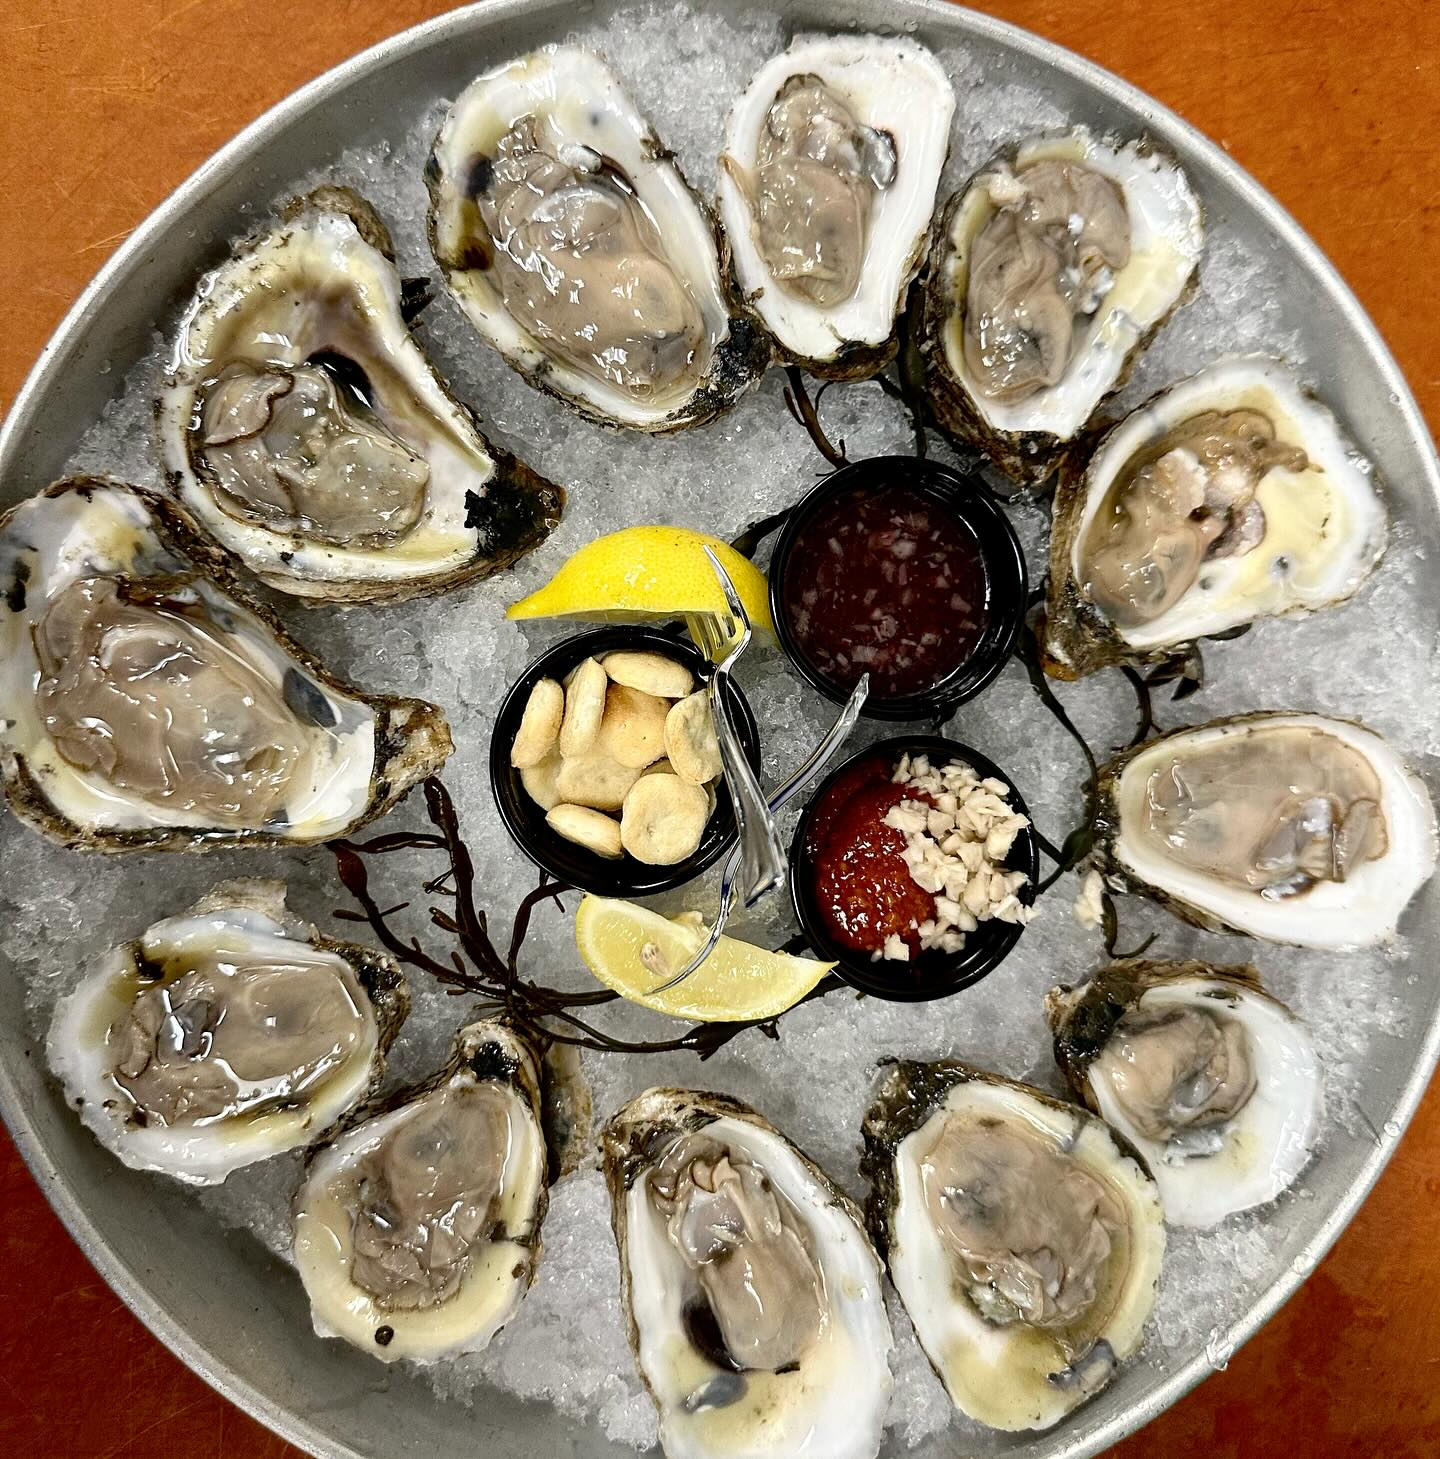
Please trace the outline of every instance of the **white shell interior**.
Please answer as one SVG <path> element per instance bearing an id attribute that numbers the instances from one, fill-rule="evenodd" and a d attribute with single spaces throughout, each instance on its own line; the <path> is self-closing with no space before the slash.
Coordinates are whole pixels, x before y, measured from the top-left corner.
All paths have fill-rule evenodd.
<path id="1" fill-rule="evenodd" d="M 1113 181 L 1123 192 L 1131 225 L 1131 255 L 1096 312 L 1082 330 L 1066 372 L 1056 384 L 1019 400 L 991 400 L 977 388 L 964 358 L 963 336 L 970 247 L 994 210 L 982 171 L 950 218 L 948 237 L 940 240 L 944 286 L 952 307 L 942 335 L 947 366 L 991 429 L 1009 434 L 1044 433 L 1067 442 L 1086 424 L 1104 397 L 1117 387 L 1131 353 L 1182 297 L 1199 260 L 1203 238 L 1201 208 L 1182 169 L 1168 157 L 1135 140 L 1119 147 L 1078 127 L 1065 135 L 1033 137 L 1020 145 L 1014 158 L 1017 170 L 1044 159 L 1072 160 Z"/>
<path id="2" fill-rule="evenodd" d="M 1133 1125 L 1115 1096 L 1108 1056 L 1103 1051 L 1090 1066 L 1087 1079 L 1102 1116 L 1133 1143 L 1145 1159 L 1160 1190 L 1167 1222 L 1173 1226 L 1211 1227 L 1235 1213 L 1268 1203 L 1289 1187 L 1309 1161 L 1319 1137 L 1323 1114 L 1323 1072 L 1309 1033 L 1283 1006 L 1270 998 L 1223 981 L 1188 976 L 1148 988 L 1135 1005 L 1147 1013 L 1196 1006 L 1234 1017 L 1246 1030 L 1256 1089 L 1236 1118 L 1216 1130 L 1222 1144 L 1213 1154 L 1189 1156 L 1171 1144 L 1150 1139 Z"/>
<path id="3" fill-rule="evenodd" d="M 458 1289 L 445 1301 L 427 1309 L 386 1310 L 348 1277 L 353 1248 L 353 1215 L 345 1199 L 350 1187 L 349 1171 L 440 1088 L 356 1126 L 317 1153 L 295 1198 L 293 1259 L 309 1297 L 314 1328 L 320 1336 L 342 1338 L 384 1362 L 406 1359 L 421 1364 L 483 1350 L 518 1308 L 525 1295 L 538 1251 L 537 1213 L 546 1188 L 547 1152 L 537 1110 L 517 1085 L 511 1083 L 511 1142 L 501 1177 L 496 1236 L 475 1248 Z M 531 1053 L 496 1025 L 484 1024 L 462 1031 L 461 1041 L 483 1032 L 483 1041 L 499 1041 L 534 1072 Z M 442 1089 L 475 1082 L 475 1075 L 464 1066 L 450 1075 Z M 394 1334 L 384 1345 L 376 1341 L 377 1330 L 388 1327 Z"/>
<path id="4" fill-rule="evenodd" d="M 23 765 L 58 816 L 75 827 L 114 831 L 174 828 L 235 831 L 236 826 L 198 826 L 194 815 L 172 807 L 131 798 L 96 776 L 75 769 L 58 754 L 41 721 L 34 696 L 40 674 L 31 633 L 55 595 L 80 577 L 98 574 L 145 576 L 192 572 L 193 565 L 165 549 L 143 496 L 119 483 L 27 499 L 0 526 L 0 580 L 11 582 L 22 567 L 29 575 L 22 606 L 0 599 L 0 757 Z M 294 666 L 329 704 L 336 720 L 330 729 L 314 728 L 317 750 L 310 762 L 312 776 L 292 787 L 285 838 L 299 842 L 319 842 L 341 833 L 361 817 L 369 805 L 376 750 L 376 715 L 368 705 L 315 682 L 291 657 L 265 624 L 201 576 L 192 585 L 195 594 L 238 643 L 241 652 L 281 686 L 287 670 Z"/>
<path id="5" fill-rule="evenodd" d="M 948 150 L 955 95 L 941 65 L 927 49 L 904 38 L 858 35 L 802 39 L 764 65 L 730 112 L 724 152 L 744 169 L 752 169 L 765 119 L 779 89 L 792 75 L 815 74 L 848 105 L 861 124 L 889 134 L 895 143 L 897 164 L 894 181 L 877 195 L 868 231 L 859 289 L 840 305 L 825 309 L 774 284 L 756 242 L 749 203 L 722 158 L 718 184 L 719 205 L 741 290 L 783 349 L 796 360 L 831 361 L 848 345 L 880 346 L 890 338 L 906 289 L 922 262 L 940 173 Z"/>
<path id="6" fill-rule="evenodd" d="M 833 1319 L 795 1372 L 744 1374 L 745 1397 L 731 1405 L 689 1408 L 686 1399 L 712 1379 L 728 1373 L 694 1348 L 685 1333 L 680 1304 L 687 1282 L 682 1260 L 648 1197 L 642 1173 L 625 1194 L 621 1260 L 627 1269 L 639 1367 L 659 1410 L 662 1446 L 668 1459 L 872 1459 L 879 1446 L 892 1384 L 889 1365 L 892 1338 L 884 1303 L 879 1260 L 857 1220 L 780 1135 L 743 1120 L 721 1116 L 703 1129 L 743 1153 L 768 1175 L 810 1228 Z"/>
<path id="7" fill-rule="evenodd" d="M 1367 463 L 1341 434 L 1332 413 L 1302 390 L 1286 366 L 1262 356 L 1222 359 L 1136 409 L 1105 437 L 1086 470 L 1084 498 L 1071 550 L 1070 570 L 1079 584 L 1086 578 L 1081 553 L 1084 537 L 1112 481 L 1134 455 L 1195 414 L 1210 410 L 1255 409 L 1269 417 L 1279 441 L 1303 448 L 1312 464 L 1302 472 L 1273 467 L 1262 477 L 1256 495 L 1266 521 L 1264 542 L 1247 554 L 1209 559 L 1193 587 L 1164 613 L 1143 626 L 1115 629 L 1126 643 L 1143 650 L 1187 641 L 1263 617 L 1321 608 L 1350 597 L 1368 575 L 1384 546 L 1387 516 Z"/>
<path id="8" fill-rule="evenodd" d="M 74 991 L 58 1002 L 47 1040 L 47 1061 L 64 1088 L 67 1101 L 98 1139 L 129 1167 L 165 1174 L 195 1186 L 216 1183 L 235 1170 L 310 1142 L 363 1096 L 373 1074 L 380 1034 L 373 1008 L 366 999 L 366 1039 L 343 1065 L 306 1092 L 305 1108 L 234 1114 L 188 1125 L 134 1124 L 126 1117 L 132 1102 L 114 1079 L 106 1035 L 114 1021 L 123 1016 L 143 987 L 137 972 L 137 953 L 152 960 L 242 939 L 260 955 L 333 966 L 338 976 L 355 976 L 337 953 L 310 946 L 300 923 L 280 921 L 250 906 L 238 905 L 164 920 L 151 926 L 137 941 L 114 948 Z"/>
<path id="9" fill-rule="evenodd" d="M 394 266 L 362 237 L 353 220 L 342 210 L 310 206 L 250 245 L 203 278 L 179 326 L 170 379 L 159 406 L 158 422 L 165 465 L 178 479 L 178 496 L 201 524 L 260 577 L 300 596 L 324 597 L 329 585 L 373 582 L 414 583 L 461 566 L 476 553 L 476 532 L 466 526 L 466 492 L 480 493 L 495 473 L 494 462 L 466 412 L 447 396 L 405 324 L 401 313 L 400 278 Z M 410 394 L 403 435 L 405 445 L 425 459 L 430 471 L 421 518 L 402 539 L 380 547 L 337 546 L 243 521 L 222 509 L 208 485 L 192 470 L 189 435 L 201 385 L 227 362 L 224 340 L 255 306 L 271 317 L 278 297 L 291 296 L 303 317 L 305 295 L 342 289 L 361 320 L 374 357 L 385 364 L 387 392 Z M 305 352 L 271 333 L 267 360 L 300 363 Z"/>
<path id="10" fill-rule="evenodd" d="M 1108 1279 L 1120 1284 L 1113 1301 L 1113 1317 L 1100 1335 L 1120 1361 L 1136 1351 L 1153 1306 L 1166 1241 L 1159 1195 L 1140 1164 L 1119 1150 L 1105 1124 L 1077 1108 L 1047 1103 L 1011 1086 L 976 1079 L 956 1084 L 922 1125 L 901 1140 L 894 1154 L 896 1183 L 888 1259 L 891 1277 L 929 1359 L 958 1409 L 992 1428 L 1014 1431 L 1049 1428 L 1086 1397 L 1083 1387 L 1056 1381 L 1068 1363 L 1057 1341 L 1042 1329 L 1021 1324 L 999 1325 L 985 1318 L 967 1297 L 925 1203 L 919 1160 L 935 1123 L 955 1115 L 992 1117 L 1023 1125 L 1046 1143 L 1070 1152 L 1100 1179 L 1122 1204 L 1129 1230 L 1129 1264 L 1123 1273 Z"/>
<path id="11" fill-rule="evenodd" d="M 1113 859 L 1134 878 L 1239 931 L 1268 940 L 1311 948 L 1340 949 L 1369 945 L 1393 936 L 1404 908 L 1437 866 L 1437 832 L 1435 810 L 1425 787 L 1378 734 L 1350 721 L 1303 713 L 1243 717 L 1165 736 L 1145 747 L 1124 766 L 1114 792 L 1119 824 L 1112 846 Z M 1151 773 L 1183 756 L 1187 747 L 1201 745 L 1217 737 L 1243 735 L 1255 724 L 1308 726 L 1319 729 L 1352 746 L 1368 759 L 1380 781 L 1388 844 L 1384 855 L 1357 866 L 1344 881 L 1319 881 L 1302 894 L 1278 900 L 1210 879 L 1170 857 L 1164 844 L 1141 833 L 1138 811 Z"/>
<path id="12" fill-rule="evenodd" d="M 485 272 L 472 269 L 448 269 L 446 280 L 480 335 L 511 363 L 595 417 L 644 429 L 658 429 L 672 423 L 710 378 L 719 344 L 730 334 L 730 316 L 712 224 L 660 142 L 610 69 L 598 56 L 577 46 L 547 46 L 478 77 L 456 100 L 435 141 L 431 162 L 438 172 L 431 222 L 436 256 L 447 257 L 466 235 L 471 207 L 465 193 L 467 173 L 477 155 L 488 155 L 517 119 L 532 115 L 547 118 L 561 137 L 599 152 L 623 170 L 667 247 L 677 273 L 688 285 L 706 325 L 711 354 L 696 375 L 645 402 L 547 352 L 510 313 Z"/>

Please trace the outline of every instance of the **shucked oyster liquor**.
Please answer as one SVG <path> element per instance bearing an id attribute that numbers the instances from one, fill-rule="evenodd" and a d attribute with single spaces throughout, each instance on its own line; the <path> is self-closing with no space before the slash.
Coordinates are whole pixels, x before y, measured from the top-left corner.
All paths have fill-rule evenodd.
<path id="1" fill-rule="evenodd" d="M 900 1060 L 883 1068 L 873 1104 L 865 1116 L 863 1172 L 873 1185 L 866 1216 L 923 1347 L 954 1404 L 969 1417 L 1001 1430 L 1047 1429 L 1109 1382 L 1120 1362 L 1136 1352 L 1153 1306 L 1165 1241 L 1159 1192 L 1134 1151 L 1097 1117 L 1031 1088 L 948 1059 L 931 1064 Z"/>
<path id="2" fill-rule="evenodd" d="M 799 40 L 763 66 L 732 110 L 720 163 L 719 202 L 740 288 L 786 357 L 821 375 L 845 379 L 875 373 L 895 352 L 896 319 L 926 250 L 938 178 L 947 154 L 954 97 L 948 78 L 931 53 L 910 39 L 854 34 Z"/>
<path id="3" fill-rule="evenodd" d="M 1046 666 L 1059 677 L 1075 677 L 1112 663 L 1160 658 L 1191 642 L 1265 617 L 1314 611 L 1349 598 L 1372 570 L 1385 546 L 1386 514 L 1368 465 L 1342 435 L 1333 417 L 1276 361 L 1249 356 L 1224 359 L 1156 396 L 1112 428 L 1086 462 L 1066 463 L 1057 489 L 1045 629 Z"/>
<path id="4" fill-rule="evenodd" d="M 1174 1226 L 1209 1227 L 1233 1213 L 1268 1203 L 1287 1189 L 1308 1164 L 1320 1135 L 1323 1107 L 1323 1073 L 1313 1041 L 1304 1026 L 1284 1005 L 1263 990 L 1254 967 L 1123 959 L 1104 968 L 1075 988 L 1056 987 L 1045 998 L 1056 1058 L 1074 1092 L 1137 1147 L 1160 1188 L 1167 1222 Z"/>
<path id="5" fill-rule="evenodd" d="M 270 586 L 301 596 L 346 601 L 396 599 L 439 590 L 500 570 L 543 540 L 559 519 L 564 493 L 482 438 L 469 411 L 450 396 L 408 330 L 406 288 L 395 269 L 389 233 L 371 206 L 352 190 L 331 186 L 292 201 L 275 224 L 239 244 L 228 260 L 203 278 L 181 322 L 169 379 L 156 409 L 163 455 L 177 495 L 204 529 Z"/>
<path id="6" fill-rule="evenodd" d="M 0 768 L 11 810 L 65 845 L 108 851 L 315 843 L 345 835 L 392 806 L 412 785 L 438 769 L 452 751 L 448 727 L 439 709 L 421 700 L 366 695 L 338 681 L 286 634 L 271 614 L 236 588 L 223 559 L 179 507 L 150 491 L 101 478 L 73 478 L 54 485 L 0 518 Z"/>
<path id="7" fill-rule="evenodd" d="M 659 1409 L 661 1445 L 669 1459 L 874 1459 L 891 1389 L 889 1355 L 892 1344 L 877 1257 L 850 1202 L 817 1167 L 751 1108 L 721 1095 L 659 1087 L 642 1094 L 614 1115 L 603 1131 L 603 1155 L 621 1264 L 622 1297 L 640 1374 Z"/>
<path id="8" fill-rule="evenodd" d="M 1100 868 L 1118 882 L 1142 891 L 1198 925 L 1306 947 L 1345 948 L 1374 944 L 1392 935 L 1407 904 L 1436 868 L 1436 815 L 1427 789 L 1378 734 L 1354 722 L 1305 713 L 1271 712 L 1238 716 L 1168 733 L 1128 751 L 1101 771 L 1098 852 Z"/>
<path id="9" fill-rule="evenodd" d="M 1185 174 L 1173 160 L 1141 141 L 1120 145 L 1078 128 L 1067 134 L 1033 137 L 991 163 L 948 203 L 940 220 L 926 278 L 920 336 L 930 397 L 940 422 L 953 436 L 984 451 L 1018 484 L 1037 487 L 1047 479 L 1108 395 L 1123 385 L 1136 356 L 1189 290 L 1202 247 L 1201 210 Z"/>
<path id="10" fill-rule="evenodd" d="M 713 225 L 648 122 L 601 59 L 575 46 L 548 46 L 478 77 L 457 99 L 438 134 L 427 168 L 432 249 L 449 287 L 482 338 L 527 379 L 597 421 L 656 433 L 709 420 L 755 383 L 769 359 L 769 343 L 748 317 L 733 310 Z"/>
<path id="11" fill-rule="evenodd" d="M 135 939 L 112 950 L 56 1008 L 47 1042 L 47 1059 L 82 1122 L 127 1165 L 195 1184 L 216 1183 L 238 1168 L 314 1141 L 378 1085 L 387 1051 L 407 1013 L 409 992 L 395 961 L 377 950 L 324 937 L 287 911 L 283 882 L 236 881 L 219 884 L 184 914 L 157 922 Z"/>
<path id="12" fill-rule="evenodd" d="M 513 1315 L 532 1283 L 541 1252 L 540 1232 L 548 1200 L 548 1153 L 541 1125 L 540 1061 L 528 1042 L 502 1022 L 481 1021 L 460 1030 L 450 1064 L 430 1081 L 392 1095 L 312 1157 L 305 1180 L 293 1198 L 294 1259 L 309 1298 L 317 1334 L 342 1338 L 381 1360 L 425 1363 L 482 1350 Z"/>

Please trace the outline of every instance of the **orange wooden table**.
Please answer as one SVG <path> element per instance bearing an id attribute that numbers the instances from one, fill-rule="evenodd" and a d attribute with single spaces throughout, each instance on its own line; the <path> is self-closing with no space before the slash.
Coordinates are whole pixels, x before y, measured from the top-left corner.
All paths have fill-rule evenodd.
<path id="1" fill-rule="evenodd" d="M 1440 423 L 1440 5 L 1422 0 L 995 0 L 986 9 L 1083 53 L 1149 91 L 1220 142 L 1297 216 L 1356 289 L 1404 368 L 1433 429 Z M 62 313 L 131 227 L 242 125 L 324 69 L 374 41 L 447 8 L 442 0 L 331 0 L 283 5 L 263 0 L 0 0 L 0 287 L 0 408 L 6 407 Z M 1427 1459 L 1440 1453 L 1440 1253 L 1435 1238 L 1440 1187 L 1440 1093 L 1432 1092 L 1378 1188 L 1334 1252 L 1280 1315 L 1217 1376 L 1113 1454 L 1112 1459 L 1183 1455 L 1190 1459 Z M 0 1454 L 9 1459 L 271 1459 L 299 1455 L 218 1397 L 163 1349 L 110 1293 L 60 1227 L 8 1141 L 0 1136 Z"/>

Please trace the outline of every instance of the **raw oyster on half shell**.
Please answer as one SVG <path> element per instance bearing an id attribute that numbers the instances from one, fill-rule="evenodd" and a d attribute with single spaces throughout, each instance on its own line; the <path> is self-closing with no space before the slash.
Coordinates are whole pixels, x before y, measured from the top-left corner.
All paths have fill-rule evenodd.
<path id="1" fill-rule="evenodd" d="M 444 120 L 427 166 L 431 247 L 448 286 L 481 337 L 528 380 L 601 423 L 657 432 L 698 424 L 724 410 L 756 382 L 769 360 L 769 343 L 751 319 L 731 306 L 727 274 L 712 222 L 648 122 L 601 58 L 577 46 L 552 44 L 485 73 L 464 90 Z"/>
<path id="2" fill-rule="evenodd" d="M 1162 658 L 1204 636 L 1224 633 L 1259 618 L 1314 611 L 1350 598 L 1374 567 L 1386 543 L 1386 513 L 1368 464 L 1341 433 L 1331 413 L 1306 393 L 1282 364 L 1257 356 L 1226 358 L 1156 396 L 1112 428 L 1085 463 L 1066 463 L 1055 498 L 1044 647 L 1048 666 L 1057 676 L 1074 677 L 1112 663 Z"/>
<path id="3" fill-rule="evenodd" d="M 612 1117 L 602 1133 L 603 1155 L 621 1264 L 622 1297 L 639 1371 L 659 1410 L 661 1445 L 669 1459 L 785 1459 L 802 1454 L 831 1459 L 873 1459 L 879 1447 L 890 1390 L 891 1333 L 885 1309 L 879 1262 L 852 1204 L 817 1167 L 751 1108 L 721 1095 L 659 1087 L 642 1094 Z"/>
<path id="4" fill-rule="evenodd" d="M 450 396 L 407 327 L 410 297 L 395 267 L 389 233 L 371 206 L 350 189 L 329 186 L 289 203 L 277 222 L 236 246 L 231 257 L 204 277 L 181 321 L 168 381 L 156 409 L 163 455 L 175 493 L 206 531 L 269 586 L 300 596 L 343 601 L 375 601 L 435 592 L 500 570 L 543 541 L 559 520 L 564 493 L 485 440 L 469 411 Z"/>
<path id="5" fill-rule="evenodd" d="M 481 1021 L 460 1030 L 450 1063 L 435 1078 L 390 1096 L 313 1155 L 293 1203 L 294 1259 L 309 1298 L 315 1330 L 321 1336 L 340 1337 L 385 1362 L 405 1359 L 422 1364 L 483 1350 L 518 1308 L 534 1278 L 541 1253 L 540 1231 L 548 1201 L 548 1153 L 543 1130 L 540 1061 L 528 1040 L 502 1022 Z"/>
<path id="6" fill-rule="evenodd" d="M 943 210 L 927 273 L 920 336 L 930 398 L 940 422 L 955 438 L 988 454 L 1019 486 L 1043 484 L 1089 424 L 1103 400 L 1122 385 L 1138 353 L 1189 292 L 1202 248 L 1201 208 L 1179 164 L 1143 140 L 1120 144 L 1077 128 L 1067 134 L 1032 137 L 984 167 Z"/>
<path id="7" fill-rule="evenodd" d="M 1235 1213 L 1271 1202 L 1291 1185 L 1311 1159 L 1320 1135 L 1323 1112 L 1323 1071 L 1310 1033 L 1288 1009 L 1264 990 L 1254 967 L 1132 959 L 1110 964 L 1076 987 L 1056 987 L 1045 998 L 1057 1062 L 1076 1094 L 1133 1144 L 1146 1161 L 1160 1190 L 1168 1224 L 1209 1228 Z"/>
<path id="8" fill-rule="evenodd" d="M 126 1165 L 198 1185 L 217 1183 L 236 1169 L 313 1142 L 379 1084 L 387 1051 L 409 1009 L 408 988 L 394 960 L 378 950 L 325 937 L 286 910 L 283 882 L 251 880 L 220 883 L 185 913 L 156 922 L 137 938 L 110 951 L 56 1007 L 47 1041 L 47 1060 L 82 1122 Z"/>
<path id="9" fill-rule="evenodd" d="M 739 286 L 786 358 L 822 376 L 852 380 L 876 372 L 895 354 L 897 320 L 910 284 L 924 261 L 938 180 L 948 150 L 954 95 L 947 76 L 930 52 L 912 40 L 874 35 L 848 35 L 802 39 L 764 65 L 731 111 L 720 166 L 719 203 Z"/>
<path id="10" fill-rule="evenodd" d="M 875 1098 L 865 1117 L 863 1171 L 872 1185 L 866 1216 L 924 1350 L 958 1410 L 992 1428 L 1014 1431 L 1049 1428 L 1110 1381 L 1120 1363 L 1137 1351 L 1154 1303 L 1166 1239 L 1159 1193 L 1135 1151 L 1098 1117 L 1029 1087 L 948 1059 L 932 1063 L 901 1061 L 883 1066 Z"/>
<path id="11" fill-rule="evenodd" d="M 1241 715 L 1162 735 L 1126 752 L 1101 770 L 1098 851 L 1099 868 L 1116 883 L 1141 891 L 1200 926 L 1308 947 L 1339 949 L 1371 945 L 1392 936 L 1404 909 L 1436 868 L 1436 816 L 1429 792 L 1384 739 L 1359 723 L 1310 713 L 1270 712 Z"/>
<path id="12" fill-rule="evenodd" d="M 104 478 L 82 477 L 59 482 L 0 517 L 0 770 L 11 810 L 65 845 L 101 850 L 202 850 L 217 846 L 313 844 L 348 834 L 386 810 L 446 760 L 453 746 L 442 711 L 425 701 L 364 694 L 331 676 L 237 585 L 224 560 L 177 505 L 153 492 Z"/>

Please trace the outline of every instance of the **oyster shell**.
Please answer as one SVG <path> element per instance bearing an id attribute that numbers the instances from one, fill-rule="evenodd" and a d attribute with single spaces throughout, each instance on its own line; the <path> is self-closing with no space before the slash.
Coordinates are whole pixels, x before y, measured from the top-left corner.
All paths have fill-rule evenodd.
<path id="1" fill-rule="evenodd" d="M 603 1129 L 602 1147 L 621 1265 L 622 1297 L 639 1371 L 659 1410 L 661 1443 L 668 1459 L 784 1459 L 804 1452 L 832 1459 L 872 1459 L 878 1451 L 891 1384 L 888 1361 L 892 1340 L 883 1298 L 880 1267 L 855 1208 L 827 1177 L 754 1110 L 722 1095 L 656 1087 L 621 1109 Z"/>
<path id="2" fill-rule="evenodd" d="M 1052 673 L 1072 678 L 1111 663 L 1162 658 L 1202 637 L 1219 634 L 1263 617 L 1314 611 L 1349 598 L 1373 569 L 1384 549 L 1387 517 L 1368 464 L 1342 435 L 1331 413 L 1304 392 L 1283 364 L 1256 355 L 1224 359 L 1154 397 L 1110 430 L 1081 469 L 1064 468 L 1056 495 L 1044 647 Z"/>
<path id="3" fill-rule="evenodd" d="M 47 1039 L 47 1061 L 84 1124 L 126 1165 L 200 1186 L 219 1182 L 236 1169 L 312 1142 L 376 1087 L 383 1072 L 384 1057 L 409 1009 L 408 988 L 393 958 L 374 949 L 325 937 L 286 910 L 283 882 L 246 880 L 220 883 L 185 913 L 155 923 L 137 938 L 111 950 L 56 1007 Z"/>
<path id="4" fill-rule="evenodd" d="M 1074 444 L 1106 396 L 1121 387 L 1139 351 L 1188 294 L 1202 247 L 1201 208 L 1181 167 L 1143 140 L 1120 145 L 1079 127 L 1066 134 L 1031 137 L 987 165 L 945 206 L 926 277 L 919 336 L 931 401 L 940 422 L 954 437 L 986 453 L 1020 486 L 1042 485 Z"/>
<path id="5" fill-rule="evenodd" d="M 427 168 L 431 249 L 451 291 L 481 336 L 527 379 L 596 421 L 654 433 L 711 420 L 757 381 L 769 358 L 769 343 L 749 318 L 733 309 L 712 222 L 647 122 L 603 60 L 579 47 L 550 45 L 483 74 L 460 95 L 439 131 Z"/>
<path id="6" fill-rule="evenodd" d="M 342 1338 L 385 1362 L 406 1359 L 421 1364 L 482 1350 L 514 1314 L 529 1288 L 541 1255 L 540 1231 L 548 1201 L 547 1150 L 541 1122 L 540 1064 L 533 1047 L 505 1023 L 480 1021 L 460 1030 L 451 1062 L 432 1079 L 392 1095 L 315 1153 L 293 1201 L 294 1260 L 309 1298 L 317 1335 Z"/>
<path id="7" fill-rule="evenodd" d="M 1171 732 L 1126 752 L 1101 770 L 1097 857 L 1101 870 L 1116 881 L 1151 896 L 1196 925 L 1307 947 L 1339 949 L 1373 944 L 1391 936 L 1406 905 L 1436 868 L 1436 815 L 1427 789 L 1379 735 L 1357 723 L 1308 713 L 1272 712 L 1241 715 Z"/>
<path id="8" fill-rule="evenodd" d="M 872 1183 L 866 1218 L 923 1347 L 957 1409 L 992 1428 L 1010 1431 L 1049 1428 L 1109 1382 L 1119 1364 L 1137 1350 L 1153 1306 L 1166 1239 L 1158 1191 L 1135 1151 L 1099 1118 L 1029 1087 L 948 1059 L 932 1063 L 901 1061 L 883 1066 L 874 1101 L 865 1117 L 862 1171 Z"/>
<path id="9" fill-rule="evenodd" d="M 1209 1228 L 1235 1213 L 1269 1203 L 1290 1186 L 1310 1161 L 1321 1132 L 1324 1075 L 1310 1034 L 1288 1008 L 1263 990 L 1255 967 L 1134 959 L 1112 963 L 1075 988 L 1056 987 L 1045 998 L 1057 1062 L 1075 1093 L 1134 1145 L 1149 1165 L 1160 1191 L 1168 1224 Z"/>
<path id="10" fill-rule="evenodd" d="M 364 695 L 333 677 L 285 633 L 271 614 L 236 587 L 222 558 L 177 506 L 153 492 L 103 478 L 81 477 L 59 482 L 0 517 L 0 767 L 10 808 L 62 845 L 112 852 L 141 849 L 202 850 L 217 846 L 309 844 L 348 834 L 392 805 L 447 758 L 452 742 L 441 710 L 421 700 Z"/>
<path id="11" fill-rule="evenodd" d="M 371 206 L 351 189 L 330 186 L 290 202 L 276 222 L 236 246 L 230 258 L 202 279 L 180 325 L 169 378 L 156 408 L 162 451 L 173 489 L 203 529 L 268 585 L 297 596 L 375 602 L 434 592 L 498 571 L 543 541 L 559 520 L 564 493 L 483 439 L 470 412 L 449 395 L 408 330 L 408 293 L 395 268 L 389 233 Z"/>
<path id="12" fill-rule="evenodd" d="M 763 66 L 731 112 L 720 162 L 719 203 L 740 289 L 787 359 L 829 378 L 854 379 L 879 371 L 896 352 L 896 320 L 926 251 L 939 176 L 948 150 L 954 93 L 934 55 L 913 40 L 875 35 L 845 35 L 799 40 Z"/>

